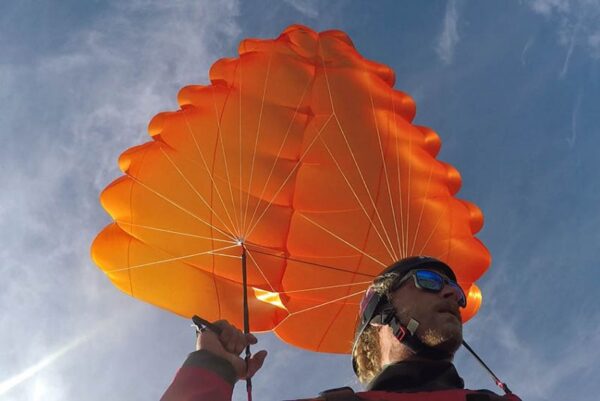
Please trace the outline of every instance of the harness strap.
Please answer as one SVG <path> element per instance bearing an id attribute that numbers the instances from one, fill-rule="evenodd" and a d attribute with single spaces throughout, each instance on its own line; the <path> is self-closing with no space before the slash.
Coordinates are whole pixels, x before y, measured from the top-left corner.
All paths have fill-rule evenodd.
<path id="1" fill-rule="evenodd" d="M 340 388 L 336 388 L 323 391 L 319 393 L 319 400 L 328 401 L 361 401 L 362 399 L 358 397 L 352 388 L 348 387 L 342 387 Z"/>
<path id="2" fill-rule="evenodd" d="M 375 398 L 382 401 L 386 400 L 425 401 L 438 401 L 442 400 L 449 401 L 521 401 L 521 399 L 513 394 L 501 396 L 485 390 L 481 390 L 477 391 L 460 389 L 449 389 L 451 390 L 429 391 L 414 393 L 387 393 L 383 392 L 383 394 L 390 394 L 390 396 L 381 399 Z M 371 395 L 367 395 L 367 399 L 360 397 L 349 387 L 343 387 L 324 391 L 320 393 L 318 397 L 298 400 L 294 401 L 358 401 L 375 400 Z"/>

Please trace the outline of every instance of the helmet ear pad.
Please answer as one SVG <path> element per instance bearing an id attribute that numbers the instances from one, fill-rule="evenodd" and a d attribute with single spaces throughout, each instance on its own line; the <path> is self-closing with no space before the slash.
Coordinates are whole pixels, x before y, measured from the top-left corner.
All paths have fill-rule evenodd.
<path id="1" fill-rule="evenodd" d="M 384 296 L 380 301 L 381 303 L 375 312 L 375 314 L 369 323 L 372 325 L 388 325 L 391 321 L 391 320 L 396 318 L 396 313 L 395 309 L 391 303 L 390 303 L 388 298 Z"/>
<path id="2" fill-rule="evenodd" d="M 380 326 L 386 325 L 390 327 L 394 336 L 402 343 L 408 333 L 414 337 L 418 322 L 411 318 L 410 321 L 410 330 L 401 323 L 393 306 L 386 297 L 385 302 L 382 306 L 379 312 L 371 321 L 371 325 Z"/>

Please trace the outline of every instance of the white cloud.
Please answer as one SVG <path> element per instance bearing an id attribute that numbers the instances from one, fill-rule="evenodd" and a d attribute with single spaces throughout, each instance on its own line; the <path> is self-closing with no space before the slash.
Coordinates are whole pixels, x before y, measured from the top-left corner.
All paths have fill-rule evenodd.
<path id="1" fill-rule="evenodd" d="M 563 42 L 567 43 L 567 51 L 563 65 L 560 75 L 561 79 L 565 76 L 568 71 L 569 64 L 571 59 L 576 42 L 578 31 L 581 25 L 579 21 L 569 33 L 565 32 L 564 35 L 569 37 L 564 38 Z"/>
<path id="2" fill-rule="evenodd" d="M 585 54 L 595 58 L 600 58 L 600 38 L 600 18 L 600 3 L 596 0 L 531 0 L 527 2 L 530 8 L 534 11 L 557 23 L 558 42 L 566 48 L 565 60 L 560 74 L 563 78 L 568 72 L 568 67 L 572 57 L 573 53 L 577 48 L 581 48 Z"/>
<path id="3" fill-rule="evenodd" d="M 567 12 L 569 9 L 569 0 L 533 0 L 530 2 L 532 8 L 537 12 L 545 15 L 549 15 L 555 11 L 562 12 Z"/>
<path id="4" fill-rule="evenodd" d="M 571 148 L 575 145 L 575 142 L 577 138 L 577 123 L 579 115 L 579 111 L 581 106 L 582 100 L 582 92 L 580 91 L 577 96 L 577 98 L 572 112 L 571 119 L 571 135 L 566 138 L 567 142 Z"/>
<path id="5" fill-rule="evenodd" d="M 21 372 L 12 376 L 11 377 L 0 382 L 0 395 L 5 394 L 15 387 L 27 380 L 35 376 L 39 372 L 50 366 L 66 354 L 80 345 L 89 340 L 89 336 L 84 336 L 77 338 L 55 351 L 41 358 L 32 365 Z"/>
<path id="6" fill-rule="evenodd" d="M 301 13 L 310 18 L 317 18 L 319 15 L 318 5 L 318 1 L 314 0 L 283 0 L 288 4 Z"/>
<path id="7" fill-rule="evenodd" d="M 521 61 L 524 66 L 526 63 L 526 55 L 530 48 L 533 44 L 534 43 L 534 39 L 532 37 L 530 38 L 529 38 L 525 44 L 521 54 Z"/>
<path id="8" fill-rule="evenodd" d="M 446 6 L 446 10 L 443 22 L 442 31 L 437 41 L 435 49 L 438 56 L 445 64 L 450 64 L 453 59 L 455 48 L 459 41 L 459 37 L 457 27 L 457 23 L 459 18 L 457 8 L 456 0 L 449 0 Z"/>
<path id="9" fill-rule="evenodd" d="M 600 30 L 588 36 L 588 44 L 591 49 L 592 49 L 594 55 L 595 54 L 600 54 Z"/>

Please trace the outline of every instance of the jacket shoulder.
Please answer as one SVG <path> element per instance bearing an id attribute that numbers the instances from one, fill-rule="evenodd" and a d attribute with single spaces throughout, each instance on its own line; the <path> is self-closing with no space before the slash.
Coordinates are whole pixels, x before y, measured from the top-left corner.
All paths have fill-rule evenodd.
<path id="1" fill-rule="evenodd" d="M 514 395 L 508 396 L 500 396 L 492 392 L 484 391 L 476 391 L 464 389 L 460 389 L 433 391 L 410 393 L 405 393 L 378 391 L 369 391 L 356 393 L 349 387 L 328 390 L 320 393 L 318 397 L 295 400 L 296 401 L 443 401 L 520 401 L 520 399 Z"/>

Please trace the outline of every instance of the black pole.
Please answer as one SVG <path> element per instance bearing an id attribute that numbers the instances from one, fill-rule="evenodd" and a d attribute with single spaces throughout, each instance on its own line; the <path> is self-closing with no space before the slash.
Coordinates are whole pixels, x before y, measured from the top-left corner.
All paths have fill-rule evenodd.
<path id="1" fill-rule="evenodd" d="M 242 273 L 243 295 L 243 303 L 244 325 L 244 333 L 247 334 L 249 333 L 249 310 L 248 305 L 247 282 L 247 273 L 246 252 L 246 248 L 242 243 L 242 253 L 241 257 L 242 263 Z M 246 380 L 246 387 L 249 401 L 253 400 L 252 399 L 251 393 L 252 387 L 251 378 L 247 377 Z M 246 370 L 248 370 L 248 366 L 251 355 L 250 350 L 250 345 L 247 345 L 245 352 Z"/>

